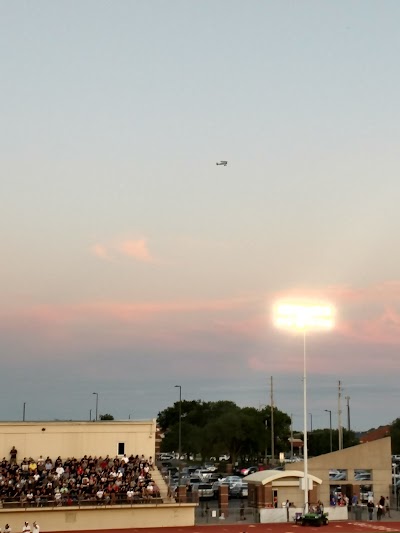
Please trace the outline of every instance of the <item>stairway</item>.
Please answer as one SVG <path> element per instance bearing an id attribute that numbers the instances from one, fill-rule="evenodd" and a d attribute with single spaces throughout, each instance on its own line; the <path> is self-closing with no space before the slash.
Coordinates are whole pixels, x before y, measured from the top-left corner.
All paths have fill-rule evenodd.
<path id="1" fill-rule="evenodd" d="M 154 466 L 154 470 L 152 472 L 151 470 L 152 477 L 155 482 L 159 488 L 161 497 L 164 502 L 171 501 L 171 498 L 168 497 L 168 486 L 157 466 Z"/>

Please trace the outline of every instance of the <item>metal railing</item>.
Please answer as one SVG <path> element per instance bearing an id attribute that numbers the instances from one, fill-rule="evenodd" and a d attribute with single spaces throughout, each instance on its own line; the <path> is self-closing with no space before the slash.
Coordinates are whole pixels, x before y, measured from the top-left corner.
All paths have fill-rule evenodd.
<path id="1" fill-rule="evenodd" d="M 52 499 L 43 498 L 39 501 L 31 501 L 33 502 L 22 501 L 10 498 L 0 500 L 0 513 L 2 510 L 17 509 L 23 509 L 25 510 L 37 508 L 45 508 L 52 509 L 62 507 L 66 508 L 97 507 L 119 508 L 132 507 L 139 505 L 162 505 L 164 502 L 162 498 L 158 497 L 141 498 L 137 497 L 130 499 L 122 497 L 115 500 L 97 500 L 96 498 L 84 499 L 77 499 L 67 500 L 63 499 L 59 501 Z"/>

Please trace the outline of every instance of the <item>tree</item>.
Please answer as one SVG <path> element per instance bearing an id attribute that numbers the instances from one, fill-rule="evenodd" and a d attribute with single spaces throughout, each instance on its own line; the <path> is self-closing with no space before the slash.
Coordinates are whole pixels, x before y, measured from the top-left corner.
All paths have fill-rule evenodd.
<path id="1" fill-rule="evenodd" d="M 396 455 L 400 454 L 400 418 L 397 418 L 397 419 L 393 421 L 390 427 L 391 442 L 392 450 L 392 454 Z"/>
<path id="2" fill-rule="evenodd" d="M 316 456 L 330 452 L 330 429 L 318 429 L 308 433 L 308 451 L 310 456 Z M 343 428 L 343 448 L 347 448 L 359 444 L 359 440 L 354 432 Z M 339 450 L 339 445 L 338 430 L 332 430 L 332 445 L 333 451 Z"/>
<path id="3" fill-rule="evenodd" d="M 261 410 L 251 407 L 240 408 L 232 401 L 205 402 L 199 401 L 183 401 L 181 406 L 182 412 L 181 426 L 182 432 L 182 452 L 188 454 L 192 453 L 201 454 L 203 459 L 229 453 L 232 463 L 236 460 L 258 462 L 265 454 L 266 447 L 271 442 L 270 407 Z M 175 402 L 173 406 L 166 409 L 158 414 L 158 423 L 164 435 L 161 451 L 172 451 L 178 449 L 179 433 L 179 402 Z M 274 433 L 275 453 L 287 451 L 289 444 L 288 440 L 290 433 L 290 417 L 275 407 L 274 412 Z M 264 422 L 269 419 L 267 430 Z"/>
<path id="4" fill-rule="evenodd" d="M 113 420 L 114 420 L 114 417 L 110 414 L 102 414 L 104 415 L 100 415 L 99 418 L 100 421 Z"/>

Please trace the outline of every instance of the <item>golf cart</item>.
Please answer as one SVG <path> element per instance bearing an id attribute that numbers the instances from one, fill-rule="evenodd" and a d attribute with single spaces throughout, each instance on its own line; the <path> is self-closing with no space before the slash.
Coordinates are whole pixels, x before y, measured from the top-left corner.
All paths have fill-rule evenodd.
<path id="1" fill-rule="evenodd" d="M 318 504 L 314 505 L 309 505 L 308 512 L 303 512 L 301 515 L 299 512 L 295 519 L 297 523 L 303 526 L 309 525 L 312 526 L 317 526 L 326 525 L 329 523 L 328 514 L 324 512 L 323 504 L 319 502 Z"/>

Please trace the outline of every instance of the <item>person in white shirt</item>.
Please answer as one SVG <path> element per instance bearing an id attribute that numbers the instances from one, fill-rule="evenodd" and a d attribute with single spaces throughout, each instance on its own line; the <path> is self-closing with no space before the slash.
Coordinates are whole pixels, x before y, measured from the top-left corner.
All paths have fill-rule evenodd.
<path id="1" fill-rule="evenodd" d="M 8 523 L 7 523 L 4 528 L 4 533 L 11 533 L 12 531 L 12 530 Z"/>
<path id="2" fill-rule="evenodd" d="M 31 533 L 31 529 L 29 523 L 27 522 L 25 522 L 22 530 L 22 533 Z"/>
<path id="3" fill-rule="evenodd" d="M 40 527 L 36 521 L 35 522 L 34 520 L 33 525 L 32 533 L 40 533 Z"/>

